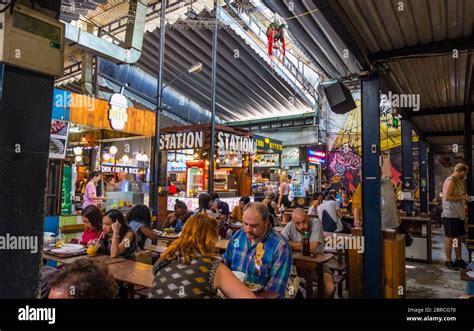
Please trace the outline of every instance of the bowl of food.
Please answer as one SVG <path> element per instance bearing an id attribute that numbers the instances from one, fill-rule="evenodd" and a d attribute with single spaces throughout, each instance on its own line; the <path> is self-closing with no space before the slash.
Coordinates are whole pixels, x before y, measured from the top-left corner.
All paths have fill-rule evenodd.
<path id="1" fill-rule="evenodd" d="M 165 228 L 163 229 L 164 235 L 169 236 L 173 234 L 174 234 L 174 229 L 172 228 Z"/>

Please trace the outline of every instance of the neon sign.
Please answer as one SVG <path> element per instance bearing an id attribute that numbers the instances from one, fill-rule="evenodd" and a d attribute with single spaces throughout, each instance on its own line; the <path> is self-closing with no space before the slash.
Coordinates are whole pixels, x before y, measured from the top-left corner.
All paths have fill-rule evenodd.
<path id="1" fill-rule="evenodd" d="M 308 149 L 308 155 L 307 159 L 309 163 L 324 164 L 326 163 L 326 152 L 321 150 Z"/>

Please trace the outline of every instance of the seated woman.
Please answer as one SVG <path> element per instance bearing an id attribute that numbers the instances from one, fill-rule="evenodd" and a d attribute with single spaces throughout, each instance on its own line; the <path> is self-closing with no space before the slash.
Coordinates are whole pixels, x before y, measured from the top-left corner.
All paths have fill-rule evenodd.
<path id="1" fill-rule="evenodd" d="M 165 220 L 162 226 L 163 228 L 167 228 L 173 226 L 177 233 L 181 232 L 183 227 L 186 222 L 193 214 L 192 212 L 188 211 L 187 205 L 181 200 L 176 200 L 174 207 L 174 213 L 170 213 Z"/>
<path id="2" fill-rule="evenodd" d="M 97 206 L 91 205 L 87 207 L 82 211 L 82 220 L 85 227 L 80 244 L 86 245 L 93 241 L 97 240 L 101 234 L 103 213 Z M 73 242 L 78 242 L 77 238 L 70 241 Z"/>
<path id="3" fill-rule="evenodd" d="M 323 197 L 323 196 L 321 193 L 315 192 L 313 195 L 312 199 L 310 200 L 308 214 L 311 215 L 317 215 L 317 210 L 318 206 L 322 203 Z"/>
<path id="4" fill-rule="evenodd" d="M 126 259 L 134 260 L 135 256 L 134 254 L 138 249 L 138 247 L 135 234 L 131 228 L 126 222 L 122 212 L 116 209 L 109 210 L 104 216 L 102 223 L 103 229 L 105 236 L 101 243 L 99 253 L 109 255 L 113 258 L 121 256 Z"/>
<path id="5" fill-rule="evenodd" d="M 351 228 L 354 227 L 354 223 L 353 218 L 349 217 L 353 215 L 352 212 L 352 203 L 350 200 L 350 196 L 349 191 L 345 190 L 343 191 L 342 192 L 342 201 L 340 204 L 340 210 L 343 215 L 342 221 L 346 226 Z"/>
<path id="6" fill-rule="evenodd" d="M 215 245 L 218 239 L 218 225 L 216 221 L 204 213 L 200 213 L 191 217 L 184 226 L 181 236 L 172 243 L 154 266 L 154 280 L 148 298 L 216 298 L 218 288 L 227 298 L 255 298 L 254 294 L 223 264 L 221 259 L 215 252 Z"/>
<path id="7" fill-rule="evenodd" d="M 155 240 L 159 239 L 152 229 L 151 214 L 150 209 L 145 205 L 136 205 L 129 211 L 125 218 L 130 227 L 135 233 L 136 237 L 136 241 L 140 249 L 144 249 L 146 239 Z"/>
<path id="8" fill-rule="evenodd" d="M 249 203 L 250 203 L 250 198 L 247 196 L 242 196 L 239 201 L 239 205 L 235 206 L 232 211 L 229 217 L 235 222 L 240 222 L 241 224 L 242 220 L 243 210 L 245 206 Z"/>
<path id="9" fill-rule="evenodd" d="M 211 197 L 209 194 L 205 193 L 201 193 L 198 198 L 199 207 L 195 210 L 195 213 L 204 213 L 211 217 L 212 218 L 216 219 L 216 215 L 211 209 L 210 203 L 211 201 Z"/>

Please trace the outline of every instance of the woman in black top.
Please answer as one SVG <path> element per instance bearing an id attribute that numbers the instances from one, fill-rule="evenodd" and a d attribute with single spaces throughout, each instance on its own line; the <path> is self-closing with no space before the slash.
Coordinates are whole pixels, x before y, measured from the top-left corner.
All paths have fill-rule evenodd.
<path id="1" fill-rule="evenodd" d="M 127 223 L 126 224 L 125 218 L 121 211 L 115 209 L 110 210 L 104 215 L 102 223 L 103 229 L 105 236 L 100 245 L 100 253 L 103 254 L 109 255 L 114 258 L 119 256 L 126 259 L 135 260 L 135 252 L 138 251 L 138 245 L 136 241 L 136 235 Z"/>

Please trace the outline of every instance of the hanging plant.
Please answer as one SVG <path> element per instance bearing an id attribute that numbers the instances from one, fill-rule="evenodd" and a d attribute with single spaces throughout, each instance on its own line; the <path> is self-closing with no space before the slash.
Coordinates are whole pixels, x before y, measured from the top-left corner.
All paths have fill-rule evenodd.
<path id="1" fill-rule="evenodd" d="M 280 50 L 280 53 L 284 58 L 285 54 L 285 43 L 284 32 L 285 24 L 280 23 L 277 19 L 273 22 L 268 25 L 266 33 L 268 42 L 268 54 L 273 60 L 273 50 Z"/>

